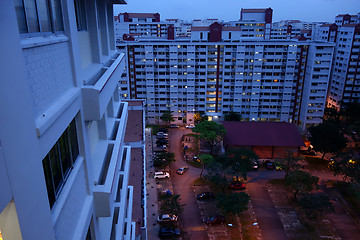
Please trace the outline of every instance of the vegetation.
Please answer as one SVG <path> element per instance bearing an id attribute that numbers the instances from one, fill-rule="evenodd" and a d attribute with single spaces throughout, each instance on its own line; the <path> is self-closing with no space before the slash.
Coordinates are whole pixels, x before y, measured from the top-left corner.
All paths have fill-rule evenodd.
<path id="1" fill-rule="evenodd" d="M 251 170 L 255 161 L 259 158 L 251 149 L 239 148 L 230 148 L 226 154 L 225 161 L 223 165 L 230 170 L 228 171 L 235 176 L 238 181 L 240 176 L 241 177 L 245 180 L 247 179 L 247 172 Z"/>
<path id="2" fill-rule="evenodd" d="M 203 175 L 204 170 L 206 165 L 211 164 L 214 160 L 213 156 L 208 154 L 202 154 L 198 156 L 198 157 L 200 161 L 202 166 L 202 170 L 200 174 L 200 177 L 204 176 Z"/>
<path id="3" fill-rule="evenodd" d="M 169 197 L 164 199 L 161 204 L 161 206 L 160 208 L 163 213 L 169 213 L 179 216 L 183 210 L 184 205 L 182 205 L 179 203 L 180 197 L 180 195 L 173 195 Z"/>
<path id="4" fill-rule="evenodd" d="M 340 153 L 335 157 L 333 161 L 329 163 L 329 167 L 333 172 L 335 176 L 338 175 L 342 175 L 344 181 L 348 181 L 358 183 L 359 185 L 360 181 L 360 157 L 358 152 L 356 151 L 351 150 L 343 153 Z"/>
<path id="5" fill-rule="evenodd" d="M 298 201 L 298 203 L 303 209 L 308 218 L 313 219 L 317 219 L 317 218 L 322 216 L 326 213 L 333 212 L 334 208 L 328 196 L 324 194 L 304 194 Z"/>
<path id="6" fill-rule="evenodd" d="M 224 115 L 224 120 L 227 121 L 241 121 L 241 116 L 242 118 L 241 114 L 233 111 L 230 111 L 230 112 Z"/>
<path id="7" fill-rule="evenodd" d="M 153 159 L 153 163 L 154 167 L 164 167 L 168 166 L 173 162 L 175 162 L 175 154 L 170 152 L 160 152 L 160 153 L 156 155 Z"/>
<path id="8" fill-rule="evenodd" d="M 228 195 L 223 194 L 221 193 L 217 194 L 216 198 L 217 202 L 217 206 L 223 210 L 226 214 L 234 214 L 232 215 L 238 214 L 242 212 L 247 209 L 247 205 L 250 199 L 249 195 L 243 192 L 239 192 L 241 193 L 232 193 Z"/>
<path id="9" fill-rule="evenodd" d="M 313 190 L 314 190 L 318 188 L 318 184 L 319 178 L 315 176 L 313 176 L 309 173 L 304 171 L 299 170 L 295 170 L 295 171 L 290 172 L 287 178 L 285 183 L 291 188 L 294 195 L 296 201 L 299 194 L 304 194 L 309 193 Z"/>
<path id="10" fill-rule="evenodd" d="M 175 120 L 175 118 L 173 116 L 171 111 L 165 111 L 160 117 L 161 120 L 165 122 L 169 123 Z"/>
<path id="11" fill-rule="evenodd" d="M 339 152 L 346 147 L 347 140 L 346 139 L 338 124 L 331 121 L 327 121 L 316 126 L 309 128 L 309 131 L 311 135 L 310 139 L 311 143 L 314 147 L 314 151 L 318 151 L 323 153 L 322 160 L 326 153 L 331 153 L 335 154 Z"/>
<path id="12" fill-rule="evenodd" d="M 223 140 L 225 132 L 224 126 L 221 124 L 211 121 L 203 121 L 199 123 L 198 123 L 195 128 L 192 129 L 193 132 L 196 133 L 195 137 L 207 143 L 210 148 L 210 154 L 213 155 L 213 150 L 215 146 Z"/>
<path id="13" fill-rule="evenodd" d="M 299 170 L 301 166 L 298 162 L 302 159 L 302 157 L 298 157 L 293 154 L 295 153 L 287 152 L 286 156 L 285 156 L 279 164 L 280 164 L 285 173 L 285 178 L 286 180 L 288 176 L 291 171 Z"/>
<path id="14" fill-rule="evenodd" d="M 204 114 L 206 113 L 203 112 L 198 112 L 194 114 L 194 123 L 198 123 L 204 121 L 208 121 L 208 116 Z"/>

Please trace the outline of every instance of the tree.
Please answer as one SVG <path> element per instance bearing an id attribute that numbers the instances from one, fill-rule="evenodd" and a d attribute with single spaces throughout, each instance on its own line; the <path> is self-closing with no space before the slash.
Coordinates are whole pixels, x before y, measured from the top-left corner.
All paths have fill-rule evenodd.
<path id="1" fill-rule="evenodd" d="M 292 188 L 295 200 L 296 200 L 299 194 L 310 193 L 312 190 L 317 189 L 318 185 L 317 184 L 319 180 L 319 178 L 315 176 L 313 176 L 309 173 L 304 171 L 299 170 L 295 170 L 295 171 L 290 172 L 286 180 L 286 185 L 290 186 Z"/>
<path id="2" fill-rule="evenodd" d="M 314 150 L 322 152 L 323 154 L 321 159 L 323 159 L 326 153 L 332 153 L 334 154 L 342 150 L 346 145 L 347 141 L 343 133 L 337 124 L 331 121 L 327 121 L 316 126 L 309 127 L 310 137 L 310 141 L 314 148 Z"/>
<path id="3" fill-rule="evenodd" d="M 341 113 L 347 121 L 351 122 L 352 123 L 358 121 L 360 121 L 360 103 L 356 101 L 352 101 L 354 102 L 347 103 L 343 103 L 342 106 Z"/>
<path id="4" fill-rule="evenodd" d="M 324 109 L 324 120 L 329 120 L 338 121 L 340 117 L 340 114 L 338 110 L 334 107 L 328 107 Z"/>
<path id="5" fill-rule="evenodd" d="M 216 198 L 217 202 L 217 206 L 223 210 L 226 214 L 238 214 L 242 212 L 247 209 L 247 206 L 250 199 L 249 195 L 243 192 L 239 192 L 241 193 L 234 193 L 227 195 L 221 193 L 217 194 Z"/>
<path id="6" fill-rule="evenodd" d="M 198 112 L 194 114 L 194 123 L 198 123 L 203 121 L 207 121 L 208 120 L 208 116 L 204 114 L 206 113 L 203 112 Z"/>
<path id="7" fill-rule="evenodd" d="M 285 173 L 285 180 L 288 176 L 290 171 L 294 171 L 300 169 L 301 165 L 298 162 L 303 158 L 295 156 L 294 153 L 290 152 L 287 152 L 285 157 L 281 160 L 280 164 Z"/>
<path id="8" fill-rule="evenodd" d="M 255 153 L 255 152 L 250 149 L 242 148 L 231 148 L 227 151 L 224 165 L 229 168 L 229 170 L 237 179 L 238 181 L 240 176 L 246 180 L 247 178 L 247 172 L 251 170 L 255 161 L 259 158 Z"/>
<path id="9" fill-rule="evenodd" d="M 197 157 L 200 159 L 202 166 L 202 170 L 200 174 L 200 177 L 202 177 L 204 170 L 206 165 L 211 164 L 214 160 L 213 156 L 209 154 L 202 154 Z"/>
<path id="10" fill-rule="evenodd" d="M 225 132 L 224 126 L 215 122 L 211 121 L 203 121 L 199 123 L 198 123 L 195 128 L 192 129 L 193 132 L 196 133 L 195 137 L 206 142 L 209 145 L 210 149 L 210 154 L 213 155 L 213 148 L 219 143 L 223 140 Z"/>
<path id="11" fill-rule="evenodd" d="M 224 120 L 227 121 L 241 121 L 241 114 L 233 111 L 230 111 L 230 112 L 224 115 Z"/>
<path id="12" fill-rule="evenodd" d="M 171 111 L 165 111 L 160 117 L 161 120 L 166 122 L 169 123 L 175 120 L 175 118 L 173 116 Z"/>
<path id="13" fill-rule="evenodd" d="M 304 209 L 306 215 L 311 219 L 315 219 L 319 217 L 319 216 L 323 216 L 326 213 L 333 212 L 334 208 L 328 196 L 324 194 L 305 194 L 298 200 L 298 204 Z"/>
<path id="14" fill-rule="evenodd" d="M 225 174 L 213 173 L 211 173 L 207 175 L 207 179 L 222 190 L 222 194 L 223 192 L 225 195 L 225 190 L 227 187 L 229 183 L 229 181 L 226 176 Z"/>
<path id="15" fill-rule="evenodd" d="M 161 206 L 161 211 L 164 213 L 169 213 L 179 216 L 183 210 L 183 206 L 185 206 L 179 203 L 180 197 L 180 195 L 174 195 L 170 197 L 163 200 Z"/>
<path id="16" fill-rule="evenodd" d="M 153 158 L 154 163 L 152 164 L 156 167 L 163 167 L 168 166 L 173 162 L 175 162 L 175 154 L 170 152 L 161 152 Z"/>
<path id="17" fill-rule="evenodd" d="M 333 161 L 329 163 L 329 167 L 333 172 L 335 176 L 338 175 L 342 175 L 344 180 L 344 181 L 348 181 L 358 183 L 360 183 L 360 157 L 358 152 L 356 151 L 346 151 L 348 152 L 341 153 L 336 156 Z"/>

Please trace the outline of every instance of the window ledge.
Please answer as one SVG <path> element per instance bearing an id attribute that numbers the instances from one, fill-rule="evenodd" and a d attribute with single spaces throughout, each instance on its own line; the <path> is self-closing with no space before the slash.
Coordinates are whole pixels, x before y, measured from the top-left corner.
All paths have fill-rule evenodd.
<path id="1" fill-rule="evenodd" d="M 24 49 L 36 47 L 53 44 L 57 43 L 64 42 L 68 41 L 68 37 L 62 34 L 60 35 L 52 35 L 44 37 L 37 37 L 22 39 L 21 42 L 22 48 Z"/>

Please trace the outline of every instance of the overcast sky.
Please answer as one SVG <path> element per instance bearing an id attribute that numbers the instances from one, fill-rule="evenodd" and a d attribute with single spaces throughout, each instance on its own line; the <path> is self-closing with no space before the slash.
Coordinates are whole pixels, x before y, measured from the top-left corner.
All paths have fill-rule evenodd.
<path id="1" fill-rule="evenodd" d="M 186 20 L 211 18 L 215 18 L 226 21 L 239 19 L 241 8 L 266 8 L 270 7 L 274 10 L 273 15 L 273 22 L 288 19 L 296 19 L 304 21 L 321 21 L 334 22 L 334 17 L 338 14 L 357 14 L 360 10 L 360 0 L 127 0 L 128 4 L 115 6 L 114 11 L 116 15 L 121 12 L 140 13 L 160 13 L 161 21 L 170 18 L 178 18 Z"/>

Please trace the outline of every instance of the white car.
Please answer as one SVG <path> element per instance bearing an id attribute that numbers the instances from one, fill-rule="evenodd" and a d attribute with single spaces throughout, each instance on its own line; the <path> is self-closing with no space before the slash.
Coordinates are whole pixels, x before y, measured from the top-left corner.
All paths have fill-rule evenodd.
<path id="1" fill-rule="evenodd" d="M 155 172 L 154 178 L 157 179 L 162 179 L 169 178 L 170 177 L 169 173 L 165 172 Z"/>
<path id="2" fill-rule="evenodd" d="M 170 222 L 177 221 L 178 217 L 174 215 L 170 214 L 165 214 L 158 216 L 157 222 L 158 221 L 159 222 Z"/>
<path id="3" fill-rule="evenodd" d="M 186 125 L 186 128 L 193 129 L 191 128 L 195 128 L 195 125 L 193 124 L 190 124 Z"/>
<path id="4" fill-rule="evenodd" d="M 169 135 L 166 133 L 162 132 L 158 132 L 157 135 L 157 137 L 166 137 Z"/>

